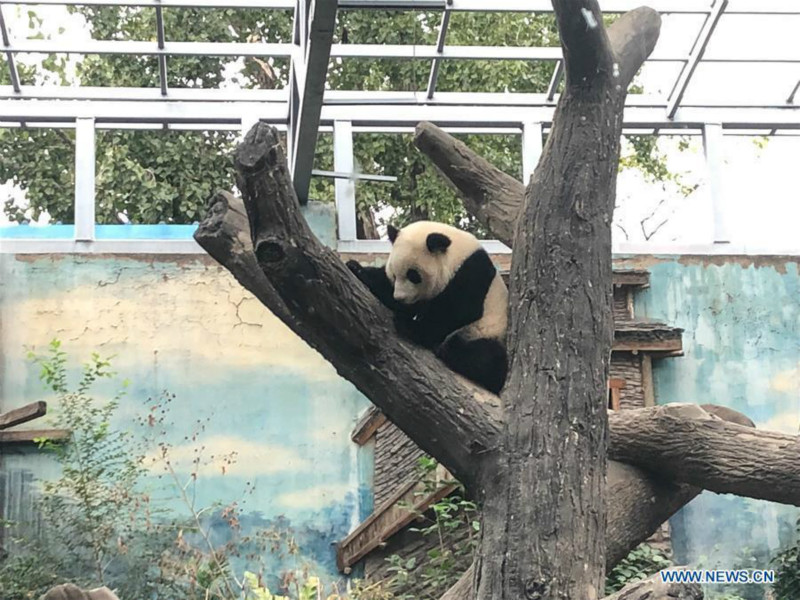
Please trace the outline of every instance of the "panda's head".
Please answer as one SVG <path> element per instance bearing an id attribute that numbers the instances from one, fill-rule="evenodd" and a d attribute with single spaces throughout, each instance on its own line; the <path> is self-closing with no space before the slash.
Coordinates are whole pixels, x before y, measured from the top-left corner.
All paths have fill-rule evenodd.
<path id="1" fill-rule="evenodd" d="M 421 221 L 409 225 L 399 230 L 389 225 L 388 232 L 392 247 L 385 269 L 394 289 L 394 299 L 406 305 L 435 298 L 445 289 L 463 262 L 476 251 L 480 249 L 480 243 L 473 235 L 453 227 L 439 223 L 427 221 Z"/>

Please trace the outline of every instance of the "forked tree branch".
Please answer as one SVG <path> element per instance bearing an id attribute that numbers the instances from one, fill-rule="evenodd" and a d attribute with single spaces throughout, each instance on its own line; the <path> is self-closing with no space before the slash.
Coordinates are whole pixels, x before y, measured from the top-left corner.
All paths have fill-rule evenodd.
<path id="1" fill-rule="evenodd" d="M 432 124 L 423 122 L 417 126 L 414 141 L 415 145 L 432 160 L 438 171 L 459 193 L 467 209 L 496 238 L 512 248 L 514 228 L 525 193 L 525 185 L 499 169 L 470 149 L 467 145 L 451 136 Z M 617 66 L 620 91 L 626 90 L 646 58 L 654 49 L 660 30 L 660 15 L 648 7 L 640 7 L 623 15 L 608 28 L 607 35 Z M 580 27 L 587 27 L 585 17 L 580 17 L 575 23 L 580 33 Z M 596 14 L 589 9 L 593 19 Z"/>
<path id="2" fill-rule="evenodd" d="M 613 77 L 613 67 L 615 60 L 602 19 L 602 15 L 596 0 L 552 0 L 564 54 L 567 89 L 588 85 L 596 86 L 599 77 Z"/>
<path id="3" fill-rule="evenodd" d="M 322 246 L 308 229 L 286 178 L 284 157 L 269 126 L 259 125 L 251 131 L 236 157 L 241 189 L 252 198 L 254 219 L 247 218 L 242 200 L 222 191 L 211 199 L 209 212 L 196 233 L 196 240 L 246 288 L 300 336 L 311 343 L 421 447 L 466 481 L 475 467 L 476 455 L 493 444 L 501 430 L 496 396 L 475 387 L 451 372 L 428 352 L 397 337 L 388 312 L 360 285 L 334 252 Z M 615 413 L 610 417 L 611 457 L 665 474 L 677 481 L 800 506 L 800 453 L 796 436 L 748 429 L 710 417 L 700 407 L 667 406 Z M 263 259 L 259 265 L 251 241 L 250 220 L 269 223 L 259 228 Z M 731 464 L 736 470 L 727 476 Z M 716 449 L 725 447 L 724 455 Z"/>
<path id="4" fill-rule="evenodd" d="M 497 397 L 467 382 L 442 365 L 434 355 L 398 337 L 387 309 L 352 274 L 333 251 L 323 246 L 314 236 L 303 217 L 288 174 L 284 155 L 276 129 L 260 123 L 251 130 L 236 151 L 235 162 L 244 206 L 224 192 L 212 198 L 208 214 L 194 236 L 200 245 L 303 339 L 329 360 L 341 375 L 353 383 L 399 427 L 466 484 L 471 483 L 479 456 L 494 445 L 499 426 L 492 408 L 498 401 Z"/>

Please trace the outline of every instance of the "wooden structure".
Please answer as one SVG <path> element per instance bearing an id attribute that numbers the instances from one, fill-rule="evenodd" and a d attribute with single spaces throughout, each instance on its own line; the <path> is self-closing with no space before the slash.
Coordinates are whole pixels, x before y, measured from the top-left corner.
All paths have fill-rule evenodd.
<path id="1" fill-rule="evenodd" d="M 440 487 L 422 494 L 417 465 L 424 452 L 387 419 L 379 410 L 373 407 L 359 420 L 350 438 L 359 445 L 374 444 L 374 513 L 337 546 L 337 564 L 345 572 L 364 560 L 366 578 L 375 581 L 388 577 L 386 557 L 397 554 L 405 558 L 417 557 L 416 565 L 423 565 L 431 543 L 407 528 L 430 506 L 456 489 L 453 483 L 445 480 Z M 609 409 L 616 411 L 655 405 L 651 360 L 682 355 L 682 329 L 659 322 L 637 319 L 634 308 L 634 295 L 638 291 L 649 287 L 649 272 L 642 270 L 615 270 L 613 274 L 613 305 L 615 332 L 609 378 Z M 508 255 L 497 255 L 492 257 L 502 270 L 508 260 Z M 657 542 L 664 543 L 666 530 L 657 533 Z M 403 591 L 420 594 L 425 591 L 415 588 Z"/>
<path id="2" fill-rule="evenodd" d="M 0 448 L 5 444 L 33 443 L 39 439 L 46 438 L 52 440 L 65 440 L 68 436 L 68 431 L 61 429 L 30 429 L 11 431 L 4 431 L 10 428 L 39 418 L 45 415 L 47 410 L 46 402 L 38 401 L 4 413 L 0 413 Z"/>

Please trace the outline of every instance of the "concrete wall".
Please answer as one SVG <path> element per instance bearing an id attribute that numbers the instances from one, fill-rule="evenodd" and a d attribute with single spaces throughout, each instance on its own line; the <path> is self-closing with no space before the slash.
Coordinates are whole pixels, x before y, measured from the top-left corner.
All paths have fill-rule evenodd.
<path id="1" fill-rule="evenodd" d="M 630 258 L 618 264 L 650 269 L 652 286 L 636 296 L 637 316 L 661 320 L 685 329 L 683 340 L 685 357 L 654 361 L 653 372 L 657 403 L 681 402 L 714 403 L 731 407 L 748 415 L 762 428 L 797 434 L 800 430 L 800 259 L 796 257 L 685 257 L 666 257 Z M 767 567 L 766 561 L 783 544 L 794 536 L 796 509 L 764 502 L 705 492 L 672 520 L 674 549 L 681 560 L 725 567 Z"/>
<path id="2" fill-rule="evenodd" d="M 367 401 L 320 357 L 239 287 L 227 273 L 204 256 L 17 256 L 0 254 L 0 410 L 47 397 L 24 353 L 27 347 L 43 348 L 55 336 L 75 359 L 83 360 L 91 351 L 117 355 L 114 366 L 132 385 L 118 417 L 123 425 L 142 410 L 141 401 L 166 389 L 178 395 L 172 407 L 171 440 L 186 457 L 190 447 L 182 442 L 198 417 L 212 419 L 204 438 L 209 454 L 239 450 L 238 461 L 223 476 L 218 464 L 205 469 L 197 485 L 198 504 L 239 500 L 247 481 L 255 482 L 256 492 L 245 504 L 249 524 L 287 523 L 297 534 L 303 562 L 327 579 L 337 576 L 332 545 L 371 511 L 371 448 L 358 450 L 348 435 Z M 800 264 L 797 258 L 685 257 L 624 257 L 616 264 L 651 270 L 651 288 L 636 295 L 637 317 L 658 319 L 683 328 L 686 356 L 653 363 L 657 402 L 714 402 L 747 413 L 761 427 L 796 433 L 800 425 Z M 672 521 L 679 559 L 736 567 L 747 554 L 762 562 L 791 536 L 797 511 L 782 506 L 705 493 Z M 53 477 L 56 469 L 37 450 L 6 450 L 2 457 L 3 470 L 21 489 L 30 489 L 26 475 Z M 274 573 L 292 565 L 276 561 L 270 566 Z"/>
<path id="3" fill-rule="evenodd" d="M 198 506 L 244 501 L 244 529 L 256 526 L 290 528 L 300 546 L 300 557 L 283 560 L 267 556 L 270 573 L 305 565 L 328 582 L 338 577 L 333 546 L 371 511 L 371 458 L 349 440 L 350 430 L 369 402 L 348 382 L 342 379 L 326 361 L 241 288 L 227 272 L 205 256 L 164 256 L 16 255 L 0 254 L 0 411 L 41 399 L 50 400 L 38 379 L 38 369 L 26 360 L 26 347 L 42 350 L 57 336 L 72 359 L 71 372 L 74 376 L 92 351 L 114 356 L 113 368 L 131 383 L 117 416 L 117 426 L 135 431 L 134 418 L 148 413 L 147 399 L 168 390 L 177 396 L 170 407 L 168 440 L 173 458 L 185 474 L 190 471 L 193 448 L 204 444 L 204 456 L 239 453 L 224 475 L 219 457 L 201 469 L 195 491 Z M 0 489 L 10 512 L 5 518 L 30 518 L 31 478 L 53 477 L 57 472 L 53 463 L 36 449 L 5 447 L 0 458 L 5 483 Z M 197 419 L 211 419 L 197 443 L 190 441 Z M 110 397 L 115 388 L 104 383 L 100 396 Z M 248 481 L 256 486 L 253 494 L 245 495 Z M 26 426 L 47 427 L 46 419 Z M 178 501 L 170 501 L 176 510 L 182 510 Z"/>

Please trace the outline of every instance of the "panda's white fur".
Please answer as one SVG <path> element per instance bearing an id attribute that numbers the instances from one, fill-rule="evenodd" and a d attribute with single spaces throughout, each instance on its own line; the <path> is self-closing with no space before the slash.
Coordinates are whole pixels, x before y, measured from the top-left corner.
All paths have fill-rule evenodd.
<path id="1" fill-rule="evenodd" d="M 441 294 L 466 259 L 483 248 L 477 238 L 470 233 L 445 224 L 428 221 L 419 221 L 406 226 L 397 233 L 385 267 L 386 273 L 394 287 L 394 300 L 404 304 L 411 304 L 423 300 L 429 300 Z M 458 330 L 469 339 L 482 338 L 504 338 L 507 328 L 508 290 L 498 272 L 485 296 L 483 315 L 480 319 Z M 451 241 L 445 252 L 430 252 L 426 243 L 430 234 L 443 234 Z M 422 282 L 416 285 L 405 276 L 410 269 L 416 269 L 422 274 Z"/>
<path id="2" fill-rule="evenodd" d="M 348 262 L 349 267 L 385 305 L 394 311 L 397 331 L 406 338 L 434 351 L 450 368 L 494 392 L 499 392 L 504 383 L 507 371 L 506 341 L 508 293 L 504 282 L 479 242 L 472 234 L 444 224 L 421 220 L 399 230 L 388 228 L 392 248 L 385 267 L 364 267 L 353 261 Z"/>

